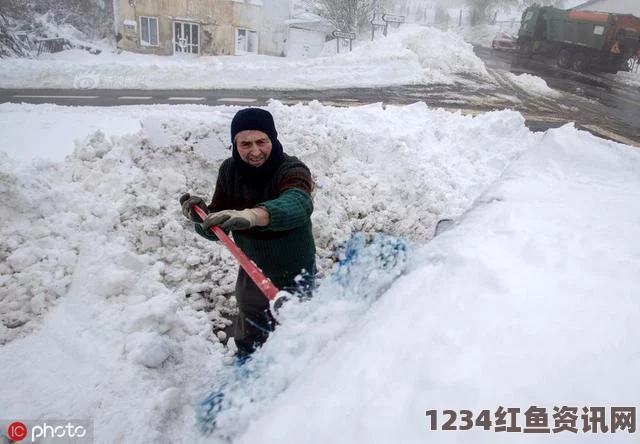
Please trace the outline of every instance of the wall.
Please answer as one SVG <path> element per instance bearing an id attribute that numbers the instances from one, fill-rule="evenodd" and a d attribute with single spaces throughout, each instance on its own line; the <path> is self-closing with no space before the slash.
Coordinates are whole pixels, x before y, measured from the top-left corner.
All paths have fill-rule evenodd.
<path id="1" fill-rule="evenodd" d="M 235 53 L 236 28 L 244 28 L 255 31 L 258 36 L 258 53 L 277 56 L 284 55 L 288 29 L 284 22 L 291 16 L 292 0 L 114 0 L 118 3 L 119 13 L 118 29 L 122 37 L 118 44 L 119 48 L 136 52 L 163 55 L 170 55 L 174 54 L 173 39 L 174 20 L 196 23 L 200 26 L 200 55 L 230 55 Z M 158 18 L 159 36 L 159 43 L 157 47 L 144 46 L 140 44 L 140 16 L 145 16 Z M 135 32 L 127 32 L 124 25 L 126 21 L 136 22 Z"/>
<path id="2" fill-rule="evenodd" d="M 200 54 L 219 55 L 233 53 L 233 49 L 235 36 L 232 27 L 232 1 L 190 0 L 135 0 L 132 7 L 129 0 L 119 0 L 120 18 L 118 27 L 122 37 L 117 46 L 122 49 L 136 52 L 163 55 L 173 55 L 173 19 L 200 24 Z M 158 17 L 159 37 L 159 45 L 155 47 L 140 46 L 140 16 Z M 124 24 L 126 20 L 135 21 L 137 25 L 135 33 L 127 33 Z"/>
<path id="3" fill-rule="evenodd" d="M 326 33 L 321 31 L 317 31 L 295 28 L 291 28 L 289 31 L 289 35 L 286 44 L 286 56 L 291 58 L 298 59 L 309 58 L 316 57 L 320 55 L 325 44 Z"/>
<path id="4" fill-rule="evenodd" d="M 240 28 L 244 28 L 256 31 L 258 35 L 259 47 L 258 51 L 260 54 L 278 56 L 284 55 L 285 49 L 285 43 L 288 31 L 287 26 L 283 23 L 290 17 L 291 11 L 291 0 L 233 0 L 233 25 Z"/>

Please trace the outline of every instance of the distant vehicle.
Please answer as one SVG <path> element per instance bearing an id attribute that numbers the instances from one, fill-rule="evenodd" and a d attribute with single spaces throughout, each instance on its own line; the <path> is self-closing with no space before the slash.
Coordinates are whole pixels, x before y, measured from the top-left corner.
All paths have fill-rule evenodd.
<path id="1" fill-rule="evenodd" d="M 580 72 L 601 71 L 614 73 L 620 70 L 628 70 L 630 61 L 640 46 L 640 19 L 632 15 L 573 10 L 564 10 L 552 7 L 542 7 L 535 5 L 524 10 L 517 40 L 517 51 L 520 56 L 529 58 L 537 54 L 555 59 L 559 67 Z"/>
<path id="2" fill-rule="evenodd" d="M 517 37 L 508 33 L 504 32 L 500 32 L 493 38 L 492 43 L 492 49 L 496 50 L 500 50 L 511 51 L 515 50 L 516 48 Z"/>

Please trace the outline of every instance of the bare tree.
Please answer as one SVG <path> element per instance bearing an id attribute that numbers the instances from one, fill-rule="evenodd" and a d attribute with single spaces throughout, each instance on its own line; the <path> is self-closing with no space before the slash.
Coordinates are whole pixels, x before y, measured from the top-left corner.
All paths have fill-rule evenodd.
<path id="1" fill-rule="evenodd" d="M 113 28 L 113 2 L 102 0 L 0 0 L 0 11 L 4 16 L 35 23 L 35 15 L 40 14 L 48 14 L 56 24 L 70 24 L 92 38 L 103 38 L 111 35 Z"/>
<path id="2" fill-rule="evenodd" d="M 350 32 L 355 32 L 370 21 L 372 16 L 374 4 L 374 0 L 309 0 L 304 3 L 319 15 L 326 19 L 338 30 Z"/>
<path id="3" fill-rule="evenodd" d="M 10 57 L 14 56 L 25 57 L 29 56 L 29 47 L 13 33 L 8 19 L 0 11 L 0 58 Z"/>
<path id="4" fill-rule="evenodd" d="M 31 2 L 36 12 L 41 13 L 51 13 L 55 21 L 60 24 L 69 23 L 89 36 L 93 38 L 101 38 L 112 34 L 113 26 L 113 3 L 110 1 L 106 2 L 103 0 L 39 0 Z"/>

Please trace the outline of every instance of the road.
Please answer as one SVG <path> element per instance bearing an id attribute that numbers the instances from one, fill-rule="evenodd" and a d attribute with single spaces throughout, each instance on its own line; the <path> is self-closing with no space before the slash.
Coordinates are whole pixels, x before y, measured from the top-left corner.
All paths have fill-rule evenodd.
<path id="1" fill-rule="evenodd" d="M 572 71 L 560 69 L 542 60 L 531 60 L 514 62 L 514 55 L 508 52 L 494 51 L 488 48 L 474 47 L 476 53 L 485 63 L 491 73 L 504 73 L 509 72 L 516 75 L 526 73 L 543 78 L 550 87 L 564 93 L 562 99 L 551 105 L 553 114 L 561 118 L 577 122 L 579 126 L 588 130 L 592 127 L 602 128 L 606 132 L 626 137 L 636 146 L 640 146 L 640 89 L 617 82 L 614 75 L 606 74 L 602 75 L 577 73 Z"/>
<path id="2" fill-rule="evenodd" d="M 217 90 L 70 90 L 36 89 L 14 90 L 0 89 L 0 102 L 50 103 L 78 106 L 105 106 L 155 104 L 185 104 L 262 106 L 274 99 L 286 104 L 306 103 L 316 100 L 326 105 L 339 106 L 354 106 L 371 103 L 404 105 L 421 101 L 432 107 L 458 110 L 470 114 L 507 108 L 521 111 L 528 127 L 534 130 L 543 130 L 570 122 L 599 136 L 640 147 L 640 91 L 614 83 L 611 79 L 545 69 L 542 65 L 511 66 L 511 54 L 475 46 L 475 53 L 484 60 L 491 79 L 469 77 L 453 84 L 408 85 L 379 88 L 342 88 L 315 90 L 246 89 L 240 90 L 221 89 Z M 529 73 L 543 77 L 551 87 L 564 92 L 561 99 L 533 94 L 514 83 L 513 74 Z"/>

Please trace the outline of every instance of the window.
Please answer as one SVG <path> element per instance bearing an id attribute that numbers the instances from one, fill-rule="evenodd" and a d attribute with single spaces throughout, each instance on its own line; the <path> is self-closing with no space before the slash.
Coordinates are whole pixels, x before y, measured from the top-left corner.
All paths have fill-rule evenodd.
<path id="1" fill-rule="evenodd" d="M 140 41 L 142 46 L 159 46 L 158 25 L 158 19 L 153 17 L 140 17 Z"/>
<path id="2" fill-rule="evenodd" d="M 174 53 L 199 54 L 199 25 L 193 23 L 183 22 L 174 22 Z"/>
<path id="3" fill-rule="evenodd" d="M 236 31 L 236 54 L 254 53 L 258 53 L 258 39 L 257 32 L 251 30 L 239 28 Z"/>

